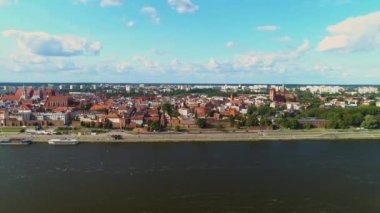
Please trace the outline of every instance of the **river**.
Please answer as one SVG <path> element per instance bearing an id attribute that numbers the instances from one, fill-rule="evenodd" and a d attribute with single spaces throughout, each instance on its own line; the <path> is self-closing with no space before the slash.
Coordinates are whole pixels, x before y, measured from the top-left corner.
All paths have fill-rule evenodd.
<path id="1" fill-rule="evenodd" d="M 34 144 L 23 147 L 0 147 L 0 213 L 34 212 L 38 213 L 85 212 L 97 213 L 104 212 L 302 212 L 380 212 L 380 143 L 373 141 L 299 141 L 297 142 L 209 143 L 159 143 L 113 144 L 106 143 L 88 144 L 81 144 L 77 146 L 50 146 L 46 144 Z"/>

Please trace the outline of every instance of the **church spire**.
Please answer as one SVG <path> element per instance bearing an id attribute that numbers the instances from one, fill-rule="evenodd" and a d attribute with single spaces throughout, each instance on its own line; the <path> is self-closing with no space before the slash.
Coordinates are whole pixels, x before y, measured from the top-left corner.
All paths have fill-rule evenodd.
<path id="1" fill-rule="evenodd" d="M 26 95 L 25 92 L 26 94 L 25 89 L 25 85 L 23 84 L 22 90 L 22 94 L 20 99 L 25 100 L 26 99 Z"/>

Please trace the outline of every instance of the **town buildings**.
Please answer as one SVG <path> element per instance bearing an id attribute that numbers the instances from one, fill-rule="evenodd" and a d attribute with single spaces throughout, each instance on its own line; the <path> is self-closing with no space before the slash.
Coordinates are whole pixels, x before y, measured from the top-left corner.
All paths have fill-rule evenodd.
<path id="1" fill-rule="evenodd" d="M 321 101 L 320 108 L 354 108 L 362 105 L 367 106 L 371 105 L 380 106 L 380 101 L 371 95 L 367 98 L 366 94 L 373 94 L 377 92 L 377 87 L 356 87 L 357 92 L 365 97 L 356 97 L 354 92 L 350 97 L 343 93 L 347 90 L 354 91 L 350 88 L 345 88 L 341 86 L 294 86 L 286 89 L 285 85 L 280 86 L 274 85 L 189 85 L 132 85 L 94 84 L 83 85 L 67 84 L 60 85 L 8 86 L 3 86 L 0 95 L 0 126 L 61 126 L 66 125 L 122 129 L 129 129 L 139 131 L 146 131 L 152 124 L 169 127 L 196 128 L 196 119 L 206 119 L 214 127 L 227 127 L 230 118 L 238 118 L 246 115 L 251 107 L 255 108 L 268 107 L 274 109 L 275 114 L 268 119 L 274 120 L 277 115 L 296 112 L 308 108 L 311 103 L 299 100 L 296 91 L 310 92 L 317 99 Z M 316 127 L 325 125 L 324 121 L 312 118 L 299 119 L 300 124 L 309 124 Z M 328 93 L 334 95 L 343 94 L 336 98 L 326 98 L 321 95 Z M 171 112 L 166 111 L 162 108 L 164 103 L 169 103 L 171 107 Z M 219 95 L 207 95 L 211 91 Z M 200 91 L 206 91 L 203 95 Z"/>

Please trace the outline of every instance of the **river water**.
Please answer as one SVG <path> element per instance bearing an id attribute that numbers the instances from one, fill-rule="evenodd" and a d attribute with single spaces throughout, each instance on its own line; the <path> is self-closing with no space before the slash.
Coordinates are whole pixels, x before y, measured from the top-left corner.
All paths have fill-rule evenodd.
<path id="1" fill-rule="evenodd" d="M 0 147 L 0 213 L 23 212 L 49 213 L 60 212 L 205 212 L 374 212 L 380 212 L 380 142 L 340 141 L 307 141 L 301 142 L 209 143 L 157 143 L 123 144 L 81 144 L 77 146 L 58 147 L 45 144 L 35 144 L 23 147 Z"/>

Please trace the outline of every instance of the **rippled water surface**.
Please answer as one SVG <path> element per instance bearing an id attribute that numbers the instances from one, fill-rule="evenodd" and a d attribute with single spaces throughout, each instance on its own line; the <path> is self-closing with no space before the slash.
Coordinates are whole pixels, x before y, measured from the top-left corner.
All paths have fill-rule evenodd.
<path id="1" fill-rule="evenodd" d="M 77 146 L 56 147 L 45 144 L 35 144 L 24 147 L 0 147 L 0 213 L 17 212 L 90 212 L 94 213 L 101 212 L 303 212 L 380 212 L 380 142 L 371 141 L 367 142 L 354 141 L 316 142 L 267 142 L 245 143 L 204 143 L 84 144 Z"/>

